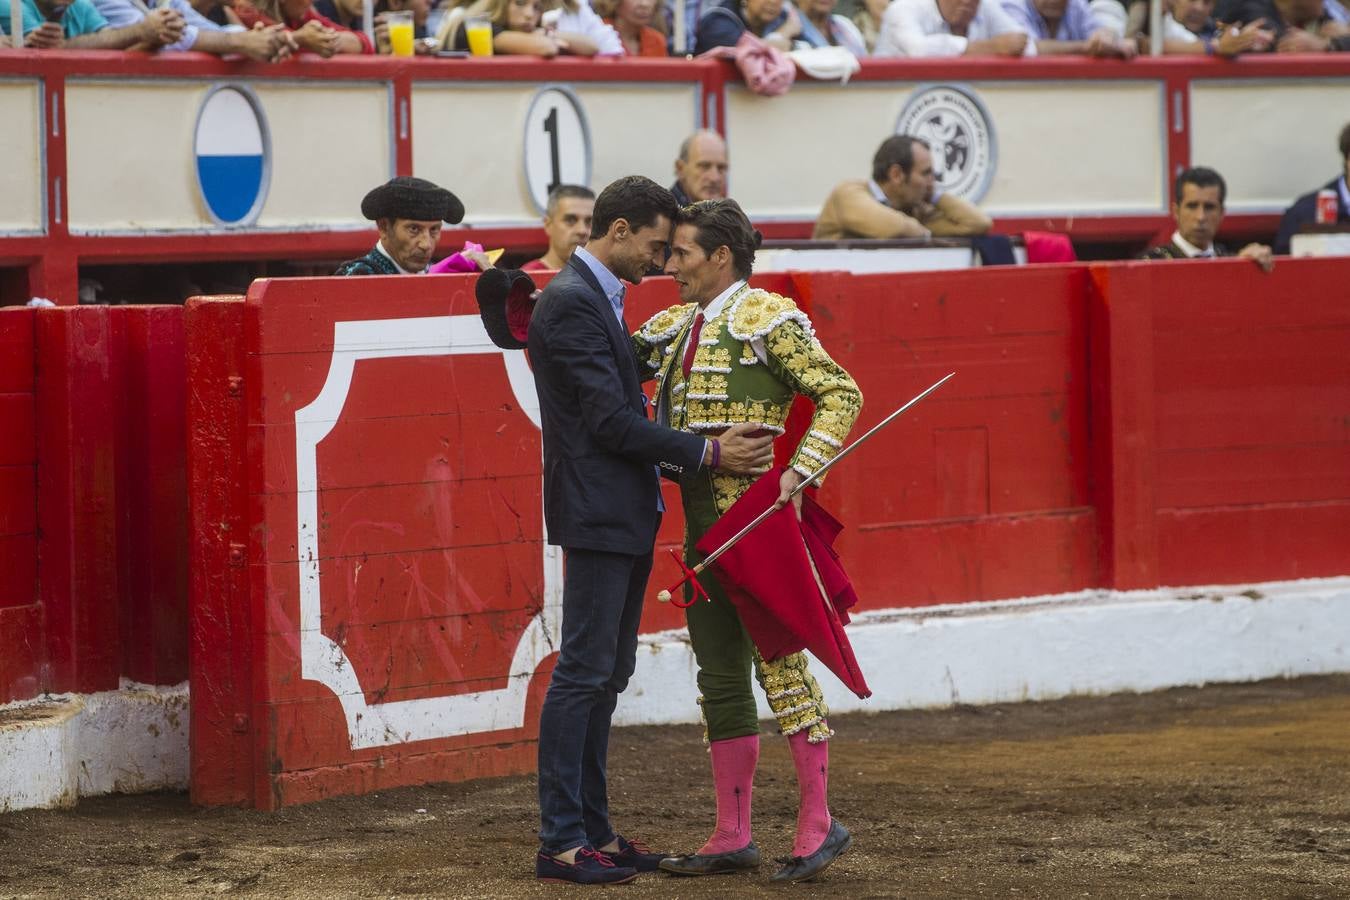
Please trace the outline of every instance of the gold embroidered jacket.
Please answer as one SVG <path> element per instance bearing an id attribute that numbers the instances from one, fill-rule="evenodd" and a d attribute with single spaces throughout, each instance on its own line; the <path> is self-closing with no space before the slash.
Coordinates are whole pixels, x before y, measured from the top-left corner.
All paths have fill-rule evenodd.
<path id="1" fill-rule="evenodd" d="M 816 339 L 809 319 L 789 298 L 745 285 L 730 298 L 718 315 L 704 323 L 688 380 L 683 373 L 682 361 L 688 335 L 698 308 L 694 303 L 674 305 L 651 318 L 632 337 L 642 379 L 657 377 L 657 420 L 677 429 L 714 435 L 737 423 L 758 422 L 780 435 L 795 394 L 804 394 L 816 404 L 811 426 L 788 464 L 804 476 L 810 476 L 839 451 L 861 408 L 862 396 L 851 376 L 832 359 Z M 713 479 L 720 514 L 754 479 L 716 474 Z"/>

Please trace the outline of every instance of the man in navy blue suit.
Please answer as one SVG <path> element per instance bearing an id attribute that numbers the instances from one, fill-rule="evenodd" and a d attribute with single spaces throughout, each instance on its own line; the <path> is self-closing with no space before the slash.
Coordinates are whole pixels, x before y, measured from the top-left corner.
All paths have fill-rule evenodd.
<path id="1" fill-rule="evenodd" d="M 609 185 L 596 200 L 590 242 L 578 249 L 543 292 L 533 310 L 527 342 L 541 408 L 543 433 L 545 517 L 549 543 L 565 548 L 565 568 L 561 649 L 542 709 L 539 736 L 540 849 L 535 862 L 539 879 L 594 884 L 629 882 L 641 871 L 654 871 L 664 855 L 615 833 L 609 820 L 605 771 L 610 723 L 617 700 L 635 669 L 637 633 L 660 513 L 658 466 L 675 475 L 704 466 L 745 474 L 762 474 L 772 465 L 772 436 L 749 437 L 762 428 L 758 422 L 737 426 L 712 439 L 670 429 L 648 419 L 629 329 L 623 319 L 624 280 L 637 284 L 646 272 L 663 261 L 678 206 L 670 192 L 648 179 L 631 175 Z"/>

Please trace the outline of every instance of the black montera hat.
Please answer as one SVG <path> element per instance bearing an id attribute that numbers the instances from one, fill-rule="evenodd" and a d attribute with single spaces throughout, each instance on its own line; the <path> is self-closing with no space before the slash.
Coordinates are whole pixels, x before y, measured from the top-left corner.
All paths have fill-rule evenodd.
<path id="1" fill-rule="evenodd" d="M 426 221 L 444 221 L 455 225 L 463 219 L 465 212 L 463 204 L 453 193 L 426 180 L 408 176 L 399 176 L 370 191 L 364 198 L 361 205 L 362 215 L 368 219 L 392 218 Z"/>

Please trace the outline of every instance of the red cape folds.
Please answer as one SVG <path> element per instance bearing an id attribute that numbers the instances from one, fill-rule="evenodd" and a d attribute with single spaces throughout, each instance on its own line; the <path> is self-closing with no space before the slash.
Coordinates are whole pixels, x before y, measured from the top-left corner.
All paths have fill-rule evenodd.
<path id="1" fill-rule="evenodd" d="M 767 661 L 807 648 L 861 699 L 871 696 L 843 627 L 849 620 L 847 610 L 857 602 L 856 595 L 832 545 L 843 526 L 808 495 L 803 495 L 802 519 L 799 523 L 790 504 L 772 515 L 714 562 L 720 580 L 753 641 Z M 704 556 L 713 552 L 774 503 L 780 491 L 781 466 L 764 475 L 716 522 L 695 546 Z M 812 562 L 820 578 L 819 585 L 812 570 Z"/>

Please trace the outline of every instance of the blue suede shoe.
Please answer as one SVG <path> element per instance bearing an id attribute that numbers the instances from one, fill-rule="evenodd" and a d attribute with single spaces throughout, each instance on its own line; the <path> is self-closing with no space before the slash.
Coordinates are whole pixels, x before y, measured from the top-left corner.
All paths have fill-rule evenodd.
<path id="1" fill-rule="evenodd" d="M 541 851 L 536 856 L 536 876 L 540 881 L 563 883 L 588 884 L 620 884 L 630 882 L 637 878 L 638 872 L 635 868 L 615 866 L 608 856 L 585 846 L 577 852 L 575 863 L 567 863 Z"/>
<path id="2" fill-rule="evenodd" d="M 656 871 L 662 859 L 666 858 L 666 854 L 652 852 L 650 848 L 642 842 L 637 840 L 630 841 L 622 836 L 615 835 L 619 848 L 615 853 L 596 851 L 607 857 L 617 867 L 630 867 L 636 869 L 639 873 Z"/>

